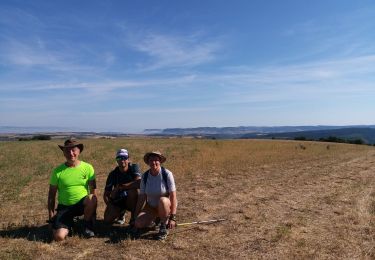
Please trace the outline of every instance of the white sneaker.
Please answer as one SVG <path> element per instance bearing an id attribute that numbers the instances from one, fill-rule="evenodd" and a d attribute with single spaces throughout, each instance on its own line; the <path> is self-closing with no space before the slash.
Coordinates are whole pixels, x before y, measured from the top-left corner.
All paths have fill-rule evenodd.
<path id="1" fill-rule="evenodd" d="M 125 224 L 125 216 L 123 216 L 123 217 L 116 220 L 115 221 L 114 223 L 117 224 L 121 225 Z"/>

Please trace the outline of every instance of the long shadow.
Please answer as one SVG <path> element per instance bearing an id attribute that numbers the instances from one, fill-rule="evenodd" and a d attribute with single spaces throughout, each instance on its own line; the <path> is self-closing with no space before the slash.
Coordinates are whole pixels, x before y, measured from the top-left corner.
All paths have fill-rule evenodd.
<path id="1" fill-rule="evenodd" d="M 0 237 L 5 238 L 22 238 L 26 239 L 30 241 L 38 241 L 42 242 L 47 243 L 51 242 L 51 232 L 49 229 L 48 223 L 44 225 L 40 226 L 28 226 L 12 227 L 4 230 L 0 230 Z"/>
<path id="2" fill-rule="evenodd" d="M 98 220 L 96 223 L 96 237 L 107 238 L 109 239 L 104 242 L 107 243 L 119 243 L 124 240 L 144 239 L 149 240 L 154 240 L 155 238 L 155 230 L 151 228 L 152 229 L 143 229 L 137 237 L 134 232 L 130 226 L 128 225 L 116 225 L 116 224 L 111 226 L 103 222 L 103 220 Z"/>
<path id="3" fill-rule="evenodd" d="M 5 238 L 22 238 L 26 239 L 30 241 L 37 241 L 41 242 L 48 243 L 52 242 L 52 231 L 48 224 L 40 226 L 22 226 L 10 227 L 0 231 L 0 237 Z M 95 224 L 95 237 L 100 238 L 107 238 L 106 243 L 119 243 L 124 240 L 135 239 L 135 237 L 130 226 L 128 225 L 110 225 L 106 224 L 103 220 L 97 220 Z M 83 238 L 83 220 L 77 220 L 72 230 L 69 234 L 69 236 L 77 235 Z M 136 239 L 140 239 L 153 240 L 156 233 L 153 230 L 144 230 Z"/>

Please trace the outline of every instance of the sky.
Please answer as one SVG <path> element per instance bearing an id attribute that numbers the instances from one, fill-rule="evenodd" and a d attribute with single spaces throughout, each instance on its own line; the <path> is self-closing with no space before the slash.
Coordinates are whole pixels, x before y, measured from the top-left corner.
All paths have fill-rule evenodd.
<path id="1" fill-rule="evenodd" d="M 305 0 L 188 0 L 139 0 L 135 1 L 83 0 L 30 1 L 0 0 L 0 126 L 39 127 L 63 127 L 71 130 L 137 132 L 152 129 L 200 127 L 314 125 L 375 125 L 375 1 L 369 0 Z"/>

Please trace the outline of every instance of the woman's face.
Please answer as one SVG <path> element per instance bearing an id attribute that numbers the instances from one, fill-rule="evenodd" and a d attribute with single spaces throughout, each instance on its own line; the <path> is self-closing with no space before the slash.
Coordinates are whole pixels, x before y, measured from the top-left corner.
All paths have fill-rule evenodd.
<path id="1" fill-rule="evenodd" d="M 148 163 L 151 170 L 155 171 L 159 171 L 161 166 L 160 161 L 160 160 L 159 156 L 153 155 L 151 155 L 148 160 Z"/>

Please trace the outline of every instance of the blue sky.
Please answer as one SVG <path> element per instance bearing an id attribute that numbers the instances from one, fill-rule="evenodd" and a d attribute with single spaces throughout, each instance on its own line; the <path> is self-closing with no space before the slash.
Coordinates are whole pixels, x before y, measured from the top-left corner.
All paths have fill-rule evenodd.
<path id="1" fill-rule="evenodd" d="M 11 1 L 1 0 L 0 5 L 0 126 L 14 126 L 65 127 L 73 130 L 137 132 L 149 128 L 216 126 L 342 125 L 363 124 L 375 124 L 375 1 L 319 0 L 314 1 L 286 0 L 248 0 L 130 1 Z"/>

